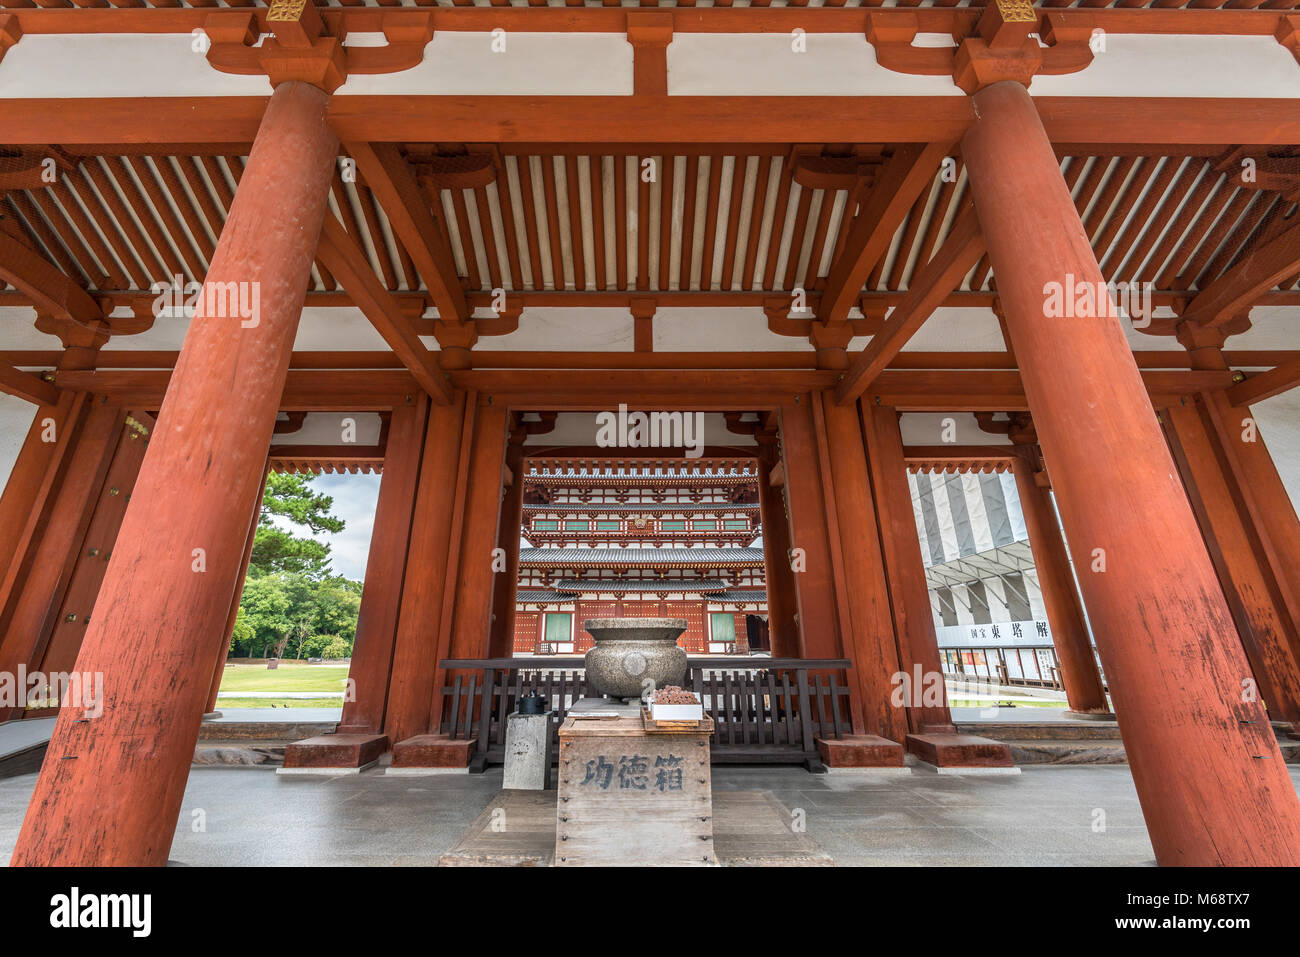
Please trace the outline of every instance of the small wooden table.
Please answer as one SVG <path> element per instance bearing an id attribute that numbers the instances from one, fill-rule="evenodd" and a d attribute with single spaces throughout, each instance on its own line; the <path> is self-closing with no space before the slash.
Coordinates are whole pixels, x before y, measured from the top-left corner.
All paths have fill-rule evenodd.
<path id="1" fill-rule="evenodd" d="M 650 730 L 639 715 L 600 719 L 567 718 L 559 730 L 560 750 L 555 866 L 609 865 L 634 866 L 715 865 L 709 741 L 714 722 L 708 717 L 695 729 Z"/>

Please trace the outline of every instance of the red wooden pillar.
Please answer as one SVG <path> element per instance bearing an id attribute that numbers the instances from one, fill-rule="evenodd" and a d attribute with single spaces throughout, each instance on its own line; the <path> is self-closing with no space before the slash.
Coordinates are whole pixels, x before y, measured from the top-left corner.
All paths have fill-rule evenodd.
<path id="1" fill-rule="evenodd" d="M 498 533 L 501 514 L 508 417 L 506 409 L 489 406 L 479 407 L 476 419 L 465 507 L 465 516 L 458 566 L 455 570 L 456 590 L 454 616 L 449 653 L 452 658 L 484 657 L 488 652 L 493 608 L 493 585 L 498 573 L 493 572 L 494 551 L 499 539 Z"/>
<path id="2" fill-rule="evenodd" d="M 777 437 L 774 433 L 766 438 L 760 434 L 760 453 L 756 461 L 759 495 L 761 531 L 764 550 L 765 587 L 767 592 L 770 649 L 774 658 L 794 658 L 800 655 L 794 578 L 790 556 L 790 527 L 785 505 L 783 469 L 778 473 L 782 486 L 773 485 L 774 470 L 781 464 Z"/>
<path id="3" fill-rule="evenodd" d="M 1103 284 L 1102 275 L 1026 87 L 1006 80 L 986 87 L 972 96 L 974 122 L 962 140 L 962 151 L 1012 340 L 1107 675 L 1153 846 L 1160 864 L 1292 865 L 1300 863 L 1300 806 L 1261 703 L 1243 700 L 1243 681 L 1251 675 L 1222 593 L 1118 319 L 1048 316 L 1044 299 L 1052 284 Z"/>
<path id="4" fill-rule="evenodd" d="M 448 741 L 437 734 L 444 707 L 442 688 L 456 676 L 440 667 L 447 658 L 481 658 L 487 653 L 491 620 L 493 581 L 493 551 L 496 546 L 500 510 L 508 415 L 505 409 L 492 407 L 489 398 L 472 394 L 468 398 L 451 526 L 443 574 L 435 580 L 442 588 L 439 616 L 426 622 L 422 639 L 431 645 L 432 659 L 421 661 L 422 673 L 429 668 L 432 680 L 423 687 L 426 727 L 401 740 L 394 735 L 393 766 L 399 769 L 466 765 L 472 739 Z"/>
<path id="5" fill-rule="evenodd" d="M 0 590 L 0 673 L 16 674 L 19 668 L 37 669 L 45 643 L 55 627 L 56 616 L 78 560 L 79 553 L 124 426 L 126 413 L 122 408 L 106 404 L 101 398 L 92 400 L 82 423 L 68 435 L 72 446 L 59 458 L 66 458 L 66 467 L 53 474 L 45 508 L 32 515 L 22 535 L 26 553 L 14 556 Z M 0 720 L 22 717 L 22 706 L 0 710 Z"/>
<path id="6" fill-rule="evenodd" d="M 798 656 L 812 658 L 834 658 L 844 653 L 839 640 L 839 610 L 826 521 L 827 509 L 813 425 L 810 394 L 803 394 L 798 404 L 780 409 L 781 459 L 784 476 L 798 627 Z"/>
<path id="7" fill-rule="evenodd" d="M 527 432 L 517 425 L 511 432 L 505 462 L 510 481 L 501 502 L 497 547 L 501 549 L 504 556 L 504 569 L 495 572 L 493 590 L 491 636 L 488 657 L 511 657 L 514 645 L 513 639 L 519 571 L 519 553 L 523 514 L 524 470 L 524 442 Z"/>
<path id="8" fill-rule="evenodd" d="M 913 733 L 954 733 L 948 704 L 928 587 L 908 481 L 897 411 L 893 408 L 861 406 L 881 539 L 902 670 L 907 677 L 912 700 L 906 710 Z"/>
<path id="9" fill-rule="evenodd" d="M 37 532 L 39 522 L 56 496 L 69 451 L 74 447 L 86 406 L 91 397 L 85 393 L 63 392 L 57 405 L 39 406 L 0 497 L 0 606 L 4 605 L 5 586 L 13 583 L 17 576 L 10 577 L 11 566 L 22 562 Z"/>
<path id="10" fill-rule="evenodd" d="M 1035 478 L 1034 449 L 1022 446 L 1011 461 L 1038 579 L 1070 709 L 1081 714 L 1105 715 L 1110 711 L 1062 537 L 1046 489 L 1039 486 Z"/>
<path id="11" fill-rule="evenodd" d="M 1191 503 L 1200 524 L 1245 651 L 1253 669 L 1261 696 L 1273 719 L 1300 722 L 1300 669 L 1297 665 L 1297 624 L 1290 614 L 1250 519 L 1239 507 L 1242 491 L 1225 459 L 1203 398 L 1186 397 L 1183 404 L 1162 410 L 1162 421 Z"/>
<path id="12" fill-rule="evenodd" d="M 407 565 L 420 464 L 429 412 L 429 400 L 424 394 L 413 398 L 410 405 L 393 409 L 367 562 L 350 671 L 352 697 L 344 702 L 338 733 L 378 735 L 383 729 L 396 637 L 397 625 Z"/>
<path id="13" fill-rule="evenodd" d="M 1212 426 L 1222 455 L 1226 474 L 1230 474 L 1240 499 L 1240 511 L 1254 534 L 1262 559 L 1269 564 L 1280 601 L 1284 603 L 1292 620 L 1300 626 L 1300 520 L 1249 408 L 1233 407 L 1223 391 L 1203 395 L 1199 400 L 1206 426 Z M 1293 638 L 1300 639 L 1293 631 Z"/>
<path id="14" fill-rule="evenodd" d="M 853 660 L 853 671 L 861 696 L 866 732 L 903 744 L 909 729 L 903 694 L 896 694 L 900 664 L 891 613 L 861 426 L 856 405 L 839 406 L 815 393 L 813 413 L 826 466 L 829 522 L 839 527 L 832 537 L 832 549 L 839 547 L 843 568 L 836 588 L 844 591 L 849 612 L 847 627 L 841 628 L 847 656 Z"/>
<path id="15" fill-rule="evenodd" d="M 68 673 L 73 670 L 87 628 L 91 621 L 105 573 L 140 469 L 154 421 L 147 413 L 136 411 L 124 417 L 125 423 L 110 454 L 110 463 L 95 497 L 88 503 L 88 521 L 84 532 L 73 546 L 73 563 L 61 596 L 51 601 L 47 625 L 38 645 L 44 650 L 34 659 L 45 676 Z"/>
<path id="16" fill-rule="evenodd" d="M 202 303 L 191 323 L 102 588 L 96 614 L 86 634 L 76 667 L 105 676 L 102 716 L 84 722 L 71 708 L 62 710 L 12 858 L 15 865 L 162 865 L 167 859 L 247 533 L 245 521 L 255 500 L 309 278 L 338 145 L 325 120 L 329 94 L 303 82 L 280 83 L 271 98 L 205 281 L 235 285 L 259 301 L 259 313 L 244 320 L 215 315 Z"/>
<path id="17" fill-rule="evenodd" d="M 384 730 L 395 745 L 405 739 L 434 730 L 430 713 L 435 670 L 439 655 L 438 635 L 449 571 L 449 547 L 457 504 L 455 500 L 467 425 L 472 428 L 472 404 L 467 407 L 466 394 L 458 392 L 452 405 L 432 407 L 429 412 L 406 567 L 411 571 L 404 579 L 384 725 Z"/>
<path id="18" fill-rule="evenodd" d="M 399 615 L 408 556 L 419 469 L 429 403 L 424 394 L 393 410 L 385 454 L 383 476 L 377 501 L 349 677 L 340 723 L 333 734 L 318 735 L 289 745 L 285 753 L 285 768 L 363 768 L 375 762 L 389 747 L 389 738 L 382 730 L 391 677 Z"/>

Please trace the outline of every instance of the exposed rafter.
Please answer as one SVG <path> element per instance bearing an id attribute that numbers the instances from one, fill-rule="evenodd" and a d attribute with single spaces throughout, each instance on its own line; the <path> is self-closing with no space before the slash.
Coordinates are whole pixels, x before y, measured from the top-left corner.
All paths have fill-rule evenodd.
<path id="1" fill-rule="evenodd" d="M 352 142 L 345 146 L 356 162 L 367 184 L 378 198 L 396 235 L 411 257 L 433 300 L 442 320 L 461 321 L 469 318 L 470 312 L 458 279 L 454 262 L 442 230 L 430 209 L 413 172 L 396 144 Z"/>
<path id="2" fill-rule="evenodd" d="M 24 372 L 6 364 L 0 364 L 0 392 L 40 405 L 53 405 L 57 404 L 61 390 L 33 374 Z"/>
<path id="3" fill-rule="evenodd" d="M 439 404 L 448 404 L 451 398 L 451 390 L 433 355 L 424 345 L 396 301 L 380 283 L 372 267 L 336 217 L 327 214 L 324 222 L 317 252 L 319 258 L 343 285 L 357 306 L 365 315 L 426 392 Z"/>
<path id="4" fill-rule="evenodd" d="M 1243 407 L 1280 394 L 1300 386 L 1300 357 L 1261 373 L 1252 376 L 1226 390 L 1228 399 L 1235 407 Z"/>
<path id="5" fill-rule="evenodd" d="M 874 335 L 865 350 L 856 357 L 837 388 L 836 400 L 839 405 L 853 402 L 891 362 L 944 298 L 956 287 L 984 253 L 985 245 L 973 204 L 967 204 L 958 215 L 948 239 L 931 260 L 913 279 L 907 295 L 893 311 L 878 334 Z"/>
<path id="6" fill-rule="evenodd" d="M 859 213 L 852 223 L 842 251 L 831 267 L 826 288 L 818 305 L 817 318 L 824 323 L 846 319 L 849 310 L 856 302 L 871 271 L 888 250 L 896 230 L 921 192 L 933 184 L 935 173 L 950 147 L 946 142 L 925 144 L 905 144 L 896 151 L 872 185 Z"/>
<path id="7" fill-rule="evenodd" d="M 1235 263 L 1193 298 L 1181 315 L 1182 319 L 1206 326 L 1217 326 L 1235 317 L 1279 283 L 1300 272 L 1300 219 L 1257 248 L 1246 251 Z"/>
<path id="8" fill-rule="evenodd" d="M 97 302 L 80 286 L 35 251 L 4 230 L 0 230 L 0 278 L 17 288 L 33 302 L 38 312 L 79 322 L 88 322 L 103 319 L 103 314 Z"/>

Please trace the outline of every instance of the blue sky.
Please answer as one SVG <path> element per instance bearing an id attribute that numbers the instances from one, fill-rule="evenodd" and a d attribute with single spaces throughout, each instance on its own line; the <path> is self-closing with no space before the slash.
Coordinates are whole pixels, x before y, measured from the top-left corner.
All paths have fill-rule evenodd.
<path id="1" fill-rule="evenodd" d="M 316 477 L 312 485 L 319 493 L 332 496 L 334 500 L 332 512 L 346 523 L 344 531 L 337 534 L 323 534 L 314 537 L 330 545 L 332 564 L 335 573 L 351 579 L 363 580 L 372 530 L 375 509 L 381 476 L 377 474 L 343 474 L 323 474 Z"/>

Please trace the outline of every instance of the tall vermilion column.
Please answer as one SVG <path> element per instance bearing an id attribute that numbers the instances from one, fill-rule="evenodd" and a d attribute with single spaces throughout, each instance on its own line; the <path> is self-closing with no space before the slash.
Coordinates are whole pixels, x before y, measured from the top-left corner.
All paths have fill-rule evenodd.
<path id="1" fill-rule="evenodd" d="M 799 656 L 798 624 L 795 619 L 796 606 L 794 576 L 790 566 L 790 528 L 781 487 L 772 486 L 773 469 L 780 461 L 776 435 L 759 433 L 760 452 L 756 464 L 760 505 L 760 522 L 764 551 L 765 581 L 768 603 L 770 653 L 776 658 Z"/>
<path id="2" fill-rule="evenodd" d="M 893 408 L 860 404 L 854 408 L 861 413 L 863 433 L 866 439 L 877 514 L 902 671 L 908 676 L 911 694 L 907 710 L 911 730 L 915 733 L 955 733 L 946 693 L 924 563 L 914 515 L 897 411 Z M 920 683 L 915 679 L 918 665 L 922 676 Z"/>
<path id="3" fill-rule="evenodd" d="M 843 588 L 849 613 L 841 628 L 847 657 L 851 658 L 861 697 L 866 733 L 904 743 L 910 727 L 896 678 L 901 670 L 875 513 L 875 505 L 857 405 L 839 406 L 814 394 L 814 418 L 824 421 L 829 480 L 828 498 L 834 503 L 830 519 L 838 524 L 838 541 L 843 563 Z"/>
<path id="4" fill-rule="evenodd" d="M 1013 345 L 1098 643 L 1157 861 L 1166 865 L 1294 865 L 1300 863 L 1300 806 L 1263 707 L 1242 693 L 1251 668 L 1233 634 L 1233 622 L 1118 319 L 1049 317 L 1044 306 L 1049 284 L 1103 283 L 1103 278 L 1038 115 L 1024 85 L 1006 80 L 985 87 L 972 96 L 974 120 L 961 145 Z"/>
<path id="5" fill-rule="evenodd" d="M 511 431 L 506 453 L 505 464 L 511 476 L 511 483 L 506 489 L 501 501 L 497 547 L 501 549 L 504 556 L 504 569 L 495 571 L 493 586 L 491 635 L 488 657 L 511 657 L 513 650 L 517 588 L 519 573 L 519 554 L 523 512 L 524 478 L 524 442 L 528 433 L 521 425 Z"/>
<path id="6" fill-rule="evenodd" d="M 326 123 L 327 93 L 303 82 L 289 81 L 273 92 L 207 276 L 206 283 L 235 283 L 249 295 L 258 290 L 260 313 L 245 320 L 211 315 L 203 303 L 190 325 L 76 665 L 79 671 L 103 674 L 102 716 L 84 721 L 81 708 L 62 709 L 11 861 L 16 865 L 162 865 L 167 861 L 232 592 L 239 573 L 248 528 L 245 519 L 255 503 L 326 204 L 338 143 Z"/>
<path id="7" fill-rule="evenodd" d="M 367 562 L 350 671 L 352 697 L 344 702 L 338 733 L 376 733 L 382 731 L 395 648 L 395 644 L 429 405 L 427 396 L 412 397 L 411 404 L 393 410 Z"/>
<path id="8" fill-rule="evenodd" d="M 1037 486 L 1031 448 L 1022 447 L 1012 460 L 1012 468 L 1044 604 L 1070 709 L 1081 714 L 1106 715 L 1110 711 L 1083 612 L 1077 596 L 1066 549 L 1045 488 Z"/>

